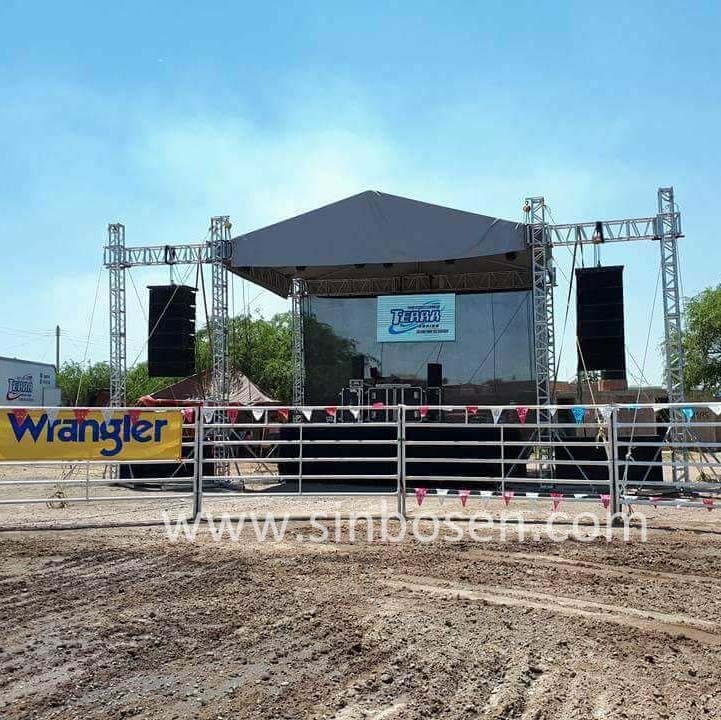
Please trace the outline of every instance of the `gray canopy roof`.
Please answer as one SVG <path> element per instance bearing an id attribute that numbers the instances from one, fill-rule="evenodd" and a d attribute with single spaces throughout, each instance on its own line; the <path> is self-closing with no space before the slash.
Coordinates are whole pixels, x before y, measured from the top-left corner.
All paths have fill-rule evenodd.
<path id="1" fill-rule="evenodd" d="M 424 263 L 485 257 L 525 250 L 523 224 L 458 210 L 375 191 L 367 191 L 232 239 L 232 271 L 285 294 L 285 284 L 291 278 L 313 268 L 410 263 Z"/>

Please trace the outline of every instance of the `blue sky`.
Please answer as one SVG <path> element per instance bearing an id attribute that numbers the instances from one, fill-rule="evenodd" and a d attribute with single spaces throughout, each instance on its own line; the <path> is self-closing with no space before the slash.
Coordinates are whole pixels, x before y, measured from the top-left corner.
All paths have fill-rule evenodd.
<path id="1" fill-rule="evenodd" d="M 717 3 L 402 3 L 38 2 L 0 1 L 0 238 L 4 261 L 0 266 L 0 354 L 53 361 L 52 328 L 62 325 L 64 358 L 84 358 L 101 359 L 107 356 L 107 279 L 100 269 L 107 222 L 124 221 L 129 245 L 202 241 L 211 215 L 230 213 L 236 232 L 250 230 L 368 188 L 520 221 L 524 196 L 545 195 L 556 223 L 654 214 L 658 185 L 674 184 L 686 234 L 681 246 L 684 293 L 690 295 L 720 280 L 717 228 L 721 113 L 720 65 L 721 6 Z M 605 249 L 603 261 L 626 264 L 627 333 L 630 352 L 641 365 L 658 273 L 658 246 L 648 243 Z M 129 282 L 129 360 L 143 357 L 144 313 Z M 235 308 L 241 310 L 243 295 L 264 315 L 284 309 L 284 302 L 235 281 Z M 658 297 L 645 373 L 650 381 L 661 380 L 657 345 L 663 331 Z M 563 324 L 570 254 L 559 248 L 558 326 Z M 133 271 L 133 281 L 144 304 L 147 283 L 166 281 L 166 270 Z M 561 377 L 571 377 L 574 364 L 572 313 L 564 343 Z"/>

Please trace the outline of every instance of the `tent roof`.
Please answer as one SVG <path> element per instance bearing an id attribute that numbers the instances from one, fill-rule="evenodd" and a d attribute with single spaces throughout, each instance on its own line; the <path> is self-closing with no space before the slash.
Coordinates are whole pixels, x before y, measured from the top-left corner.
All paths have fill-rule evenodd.
<path id="1" fill-rule="evenodd" d="M 310 268 L 346 266 L 421 263 L 480 258 L 525 250 L 524 224 L 440 206 L 376 191 L 365 191 L 358 194 L 252 232 L 236 237 L 232 240 L 232 270 L 264 285 L 278 285 Z M 262 269 L 268 278 L 276 277 L 276 283 L 268 279 L 262 283 Z"/>
<path id="2" fill-rule="evenodd" d="M 190 376 L 157 391 L 148 397 L 158 400 L 202 400 L 206 398 L 210 385 L 210 370 L 205 370 L 200 373 Z M 277 401 L 269 397 L 256 385 L 238 370 L 230 370 L 230 377 L 229 400 L 231 404 L 246 405 L 276 405 Z"/>

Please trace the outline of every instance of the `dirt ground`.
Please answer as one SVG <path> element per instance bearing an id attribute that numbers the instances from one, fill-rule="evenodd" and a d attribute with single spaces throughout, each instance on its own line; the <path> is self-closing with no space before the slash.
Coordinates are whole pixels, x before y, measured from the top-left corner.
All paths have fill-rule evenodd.
<path id="1" fill-rule="evenodd" d="M 170 543 L 162 528 L 0 532 L 0 717 L 6 720 L 25 718 L 331 718 L 335 720 L 415 718 L 556 718 L 721 718 L 721 531 L 715 513 L 700 512 L 679 531 L 651 530 L 647 542 L 566 541 L 486 542 L 381 543 L 365 541 L 312 544 L 298 539 L 310 528 L 295 522 L 282 542 L 259 543 L 247 532 L 240 542 L 216 541 L 204 530 L 193 542 Z"/>

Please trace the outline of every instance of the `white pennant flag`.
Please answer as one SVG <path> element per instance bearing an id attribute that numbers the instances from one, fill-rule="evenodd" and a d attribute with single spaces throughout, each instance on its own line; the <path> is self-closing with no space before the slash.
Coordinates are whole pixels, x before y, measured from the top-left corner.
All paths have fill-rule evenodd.
<path id="1" fill-rule="evenodd" d="M 587 494 L 579 493 L 574 493 L 574 498 L 579 499 L 581 499 L 587 497 Z"/>
<path id="2" fill-rule="evenodd" d="M 658 412 L 662 411 L 665 407 L 664 405 L 660 405 L 656 404 L 657 405 L 653 405 L 652 408 L 654 412 Z"/>
<path id="3" fill-rule="evenodd" d="M 307 408 L 303 408 L 302 407 L 301 412 L 306 421 L 310 422 L 310 421 L 312 417 L 312 410 Z"/>
<path id="4" fill-rule="evenodd" d="M 204 408 L 203 411 L 203 418 L 206 423 L 212 423 L 214 415 L 214 411 L 215 412 L 213 408 Z"/>
<path id="5" fill-rule="evenodd" d="M 503 411 L 503 408 L 499 407 L 492 407 L 491 412 L 493 419 L 494 424 L 497 424 L 501 415 Z"/>
<path id="6" fill-rule="evenodd" d="M 57 417 L 59 410 L 56 408 L 50 408 L 45 411 L 47 415 L 50 422 L 53 422 Z M 105 414 L 103 411 L 103 416 L 105 419 Z"/>
<path id="7" fill-rule="evenodd" d="M 716 416 L 721 415 L 721 403 L 712 403 L 714 404 L 709 404 L 708 407 Z"/>
<path id="8" fill-rule="evenodd" d="M 350 408 L 350 412 L 353 418 L 357 420 L 359 418 L 360 414 L 360 408 Z"/>
<path id="9" fill-rule="evenodd" d="M 536 505 L 538 500 L 539 494 L 538 492 L 526 492 L 525 494 L 527 499 L 529 499 L 532 504 Z"/>
<path id="10" fill-rule="evenodd" d="M 439 505 L 443 505 L 447 495 L 448 495 L 449 491 L 448 489 L 436 489 L 436 493 L 439 497 Z"/>
<path id="11" fill-rule="evenodd" d="M 604 420 L 607 421 L 611 417 L 613 410 L 614 409 L 610 406 L 603 406 L 601 409 L 601 413 Z"/>
<path id="12" fill-rule="evenodd" d="M 263 409 L 254 409 L 253 408 L 252 413 L 254 420 L 259 421 L 264 418 L 265 414 L 265 410 Z"/>
<path id="13" fill-rule="evenodd" d="M 479 493 L 482 498 L 487 499 L 491 498 L 494 492 L 485 490 L 481 490 Z"/>
<path id="14" fill-rule="evenodd" d="M 550 417 L 554 417 L 556 415 L 557 409 L 556 407 L 552 407 L 551 409 L 550 407 Z"/>

